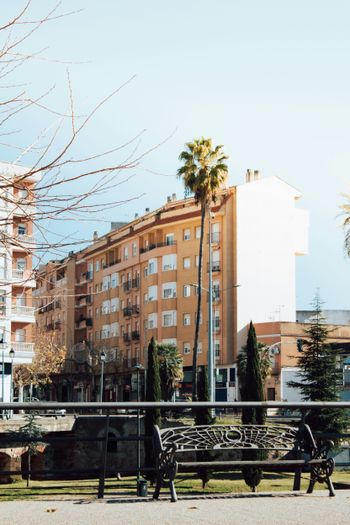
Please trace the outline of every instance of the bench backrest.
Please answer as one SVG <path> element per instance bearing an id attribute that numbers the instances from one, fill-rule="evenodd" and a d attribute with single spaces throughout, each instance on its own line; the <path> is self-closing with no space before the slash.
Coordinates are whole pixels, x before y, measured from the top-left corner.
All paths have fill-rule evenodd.
<path id="1" fill-rule="evenodd" d="M 289 451 L 295 449 L 297 446 L 303 448 L 302 443 L 306 438 L 312 448 L 314 444 L 312 434 L 308 426 L 304 424 L 304 432 L 297 428 L 285 425 L 213 425 L 211 426 L 184 426 L 161 429 L 155 426 L 155 445 L 156 451 L 165 450 L 175 445 L 177 451 L 221 450 L 234 449 L 248 449 L 271 450 Z"/>

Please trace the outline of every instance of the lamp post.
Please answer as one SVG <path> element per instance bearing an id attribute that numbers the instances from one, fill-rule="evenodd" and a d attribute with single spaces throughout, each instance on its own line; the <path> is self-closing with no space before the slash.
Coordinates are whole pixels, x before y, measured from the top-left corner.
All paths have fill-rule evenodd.
<path id="1" fill-rule="evenodd" d="M 106 359 L 106 355 L 104 351 L 102 350 L 100 354 L 101 369 L 100 384 L 100 400 L 101 404 L 103 402 L 103 398 L 104 374 L 104 364 Z M 100 412 L 102 415 L 102 406 Z"/>
<path id="2" fill-rule="evenodd" d="M 146 495 L 144 493 L 144 484 L 145 486 L 144 480 L 141 480 L 140 472 L 141 468 L 141 448 L 140 437 L 141 433 L 140 422 L 140 411 L 141 410 L 137 409 L 137 495 L 140 496 Z M 144 369 L 143 365 L 138 363 L 133 368 L 137 374 L 137 402 L 141 401 L 140 400 L 140 371 Z"/>
<path id="3" fill-rule="evenodd" d="M 15 354 L 15 352 L 13 348 L 11 348 L 11 349 L 9 352 L 9 356 L 11 359 L 11 366 L 10 385 L 10 403 L 14 402 L 13 401 L 13 361 Z M 10 417 L 12 417 L 13 413 L 12 409 L 11 411 L 10 409 Z"/>
<path id="4" fill-rule="evenodd" d="M 2 402 L 4 403 L 4 389 L 5 371 L 4 352 L 4 349 L 2 349 Z M 3 409 L 2 411 L 2 419 L 4 419 L 5 415 L 5 413 Z"/>

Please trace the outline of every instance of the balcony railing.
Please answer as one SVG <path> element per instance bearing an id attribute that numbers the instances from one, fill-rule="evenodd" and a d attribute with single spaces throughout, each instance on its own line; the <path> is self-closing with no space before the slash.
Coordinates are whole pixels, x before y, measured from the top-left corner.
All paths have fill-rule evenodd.
<path id="1" fill-rule="evenodd" d="M 220 232 L 212 232 L 211 237 L 211 242 L 212 244 L 216 244 L 220 243 Z M 207 234 L 207 243 L 209 243 L 209 234 Z"/>
<path id="2" fill-rule="evenodd" d="M 130 292 L 132 288 L 132 281 L 130 280 L 123 283 L 123 288 L 124 292 Z"/>
<path id="3" fill-rule="evenodd" d="M 139 278 L 135 278 L 133 279 L 132 280 L 132 288 L 139 288 L 140 286 L 140 280 Z"/>
<path id="4" fill-rule="evenodd" d="M 177 242 L 176 240 L 172 240 L 172 241 L 163 242 L 159 243 L 154 243 L 150 244 L 146 247 L 141 248 L 140 250 L 140 254 L 142 254 L 155 249 L 167 246 L 172 246 L 177 244 Z"/>
<path id="5" fill-rule="evenodd" d="M 132 314 L 134 315 L 138 315 L 140 313 L 140 309 L 139 305 L 133 305 L 132 308 Z"/>
<path id="6" fill-rule="evenodd" d="M 140 331 L 136 330 L 137 331 L 132 331 L 132 340 L 139 340 L 140 338 Z"/>
<path id="7" fill-rule="evenodd" d="M 33 247 L 35 243 L 35 237 L 30 235 L 24 234 L 18 234 L 14 236 L 19 246 L 21 247 L 21 245 L 29 245 Z"/>
<path id="8" fill-rule="evenodd" d="M 14 316 L 20 316 L 33 317 L 35 313 L 35 307 L 25 306 L 12 306 L 11 313 Z"/>
<path id="9" fill-rule="evenodd" d="M 132 314 L 132 306 L 128 306 L 128 307 L 123 308 L 123 316 L 126 317 L 130 317 Z"/>
<path id="10" fill-rule="evenodd" d="M 213 261 L 212 264 L 212 272 L 220 272 L 221 268 L 220 263 L 220 261 Z M 210 269 L 209 262 L 207 266 L 207 271 L 209 272 Z"/>
<path id="11" fill-rule="evenodd" d="M 34 350 L 34 343 L 20 342 L 11 342 L 11 348 L 16 352 L 33 352 Z"/>

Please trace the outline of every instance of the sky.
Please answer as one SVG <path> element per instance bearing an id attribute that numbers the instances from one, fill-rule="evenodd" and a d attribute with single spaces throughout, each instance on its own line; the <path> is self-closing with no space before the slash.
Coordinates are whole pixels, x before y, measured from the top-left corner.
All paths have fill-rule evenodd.
<path id="1" fill-rule="evenodd" d="M 339 206 L 345 201 L 341 193 L 350 192 L 350 36 L 348 29 L 350 3 L 346 0 L 216 0 L 179 0 L 175 2 L 155 0 L 63 0 L 60 12 L 83 9 L 78 13 L 47 24 L 28 41 L 28 53 L 47 47 L 42 55 L 57 62 L 39 60 L 29 63 L 17 73 L 19 79 L 30 79 L 34 93 L 55 82 L 55 89 L 50 95 L 50 104 L 58 108 L 67 107 L 66 61 L 69 66 L 74 98 L 78 112 L 84 113 L 117 87 L 127 83 L 95 116 L 74 151 L 79 155 L 101 151 L 126 142 L 142 132 L 137 154 L 151 150 L 134 170 L 117 176 L 126 182 L 116 190 L 121 199 L 134 199 L 99 216 L 101 221 L 56 226 L 62 229 L 72 228 L 72 235 L 90 237 L 95 229 L 100 234 L 107 232 L 110 221 L 128 221 L 147 207 L 153 209 L 163 204 L 170 193 L 183 196 L 183 187 L 174 174 L 179 166 L 178 156 L 185 142 L 201 136 L 212 137 L 216 144 L 222 144 L 229 157 L 229 184 L 243 184 L 246 168 L 259 169 L 264 177 L 276 175 L 298 189 L 303 195 L 297 206 L 310 210 L 309 255 L 297 258 L 297 308 L 308 308 L 318 288 L 327 309 L 350 309 L 350 261 L 344 256 L 342 222 Z M 1 21 L 10 16 L 25 2 L 14 0 L 1 6 Z M 30 14 L 38 16 L 56 2 L 33 0 Z M 41 117 L 29 116 L 23 120 L 23 141 L 28 129 L 42 125 Z M 118 152 L 111 160 L 124 159 L 125 153 Z M 2 160 L 7 160 L 9 152 L 3 148 Z"/>

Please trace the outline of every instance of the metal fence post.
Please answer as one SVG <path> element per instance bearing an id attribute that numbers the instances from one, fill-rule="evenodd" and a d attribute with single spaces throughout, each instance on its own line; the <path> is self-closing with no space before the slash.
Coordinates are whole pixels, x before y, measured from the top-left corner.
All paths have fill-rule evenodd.
<path id="1" fill-rule="evenodd" d="M 107 460 L 108 448 L 109 428 L 110 416 L 110 412 L 107 408 L 106 414 L 106 418 L 105 433 L 103 444 L 101 460 L 102 462 L 102 467 L 99 480 L 98 494 L 98 498 L 101 499 L 104 497 L 105 484 L 106 472 Z"/>

